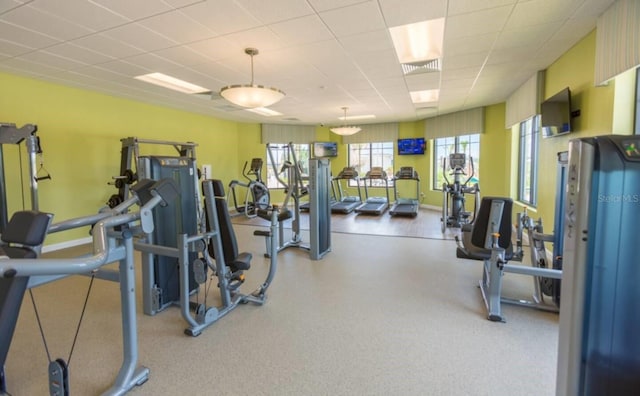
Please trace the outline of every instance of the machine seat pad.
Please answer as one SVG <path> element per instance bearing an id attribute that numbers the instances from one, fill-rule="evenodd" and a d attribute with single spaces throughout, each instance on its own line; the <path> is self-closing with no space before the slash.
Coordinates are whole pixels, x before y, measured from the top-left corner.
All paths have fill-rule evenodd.
<path id="1" fill-rule="evenodd" d="M 252 258 L 252 253 L 243 252 L 238 255 L 232 262 L 228 263 L 229 267 L 231 268 L 233 272 L 240 270 L 250 270 L 250 262 Z"/>
<path id="2" fill-rule="evenodd" d="M 31 249 L 26 247 L 8 246 L 3 246 L 0 250 L 0 256 L 6 256 L 12 259 L 30 259 L 37 258 L 36 252 Z"/>
<path id="3" fill-rule="evenodd" d="M 465 248 L 457 247 L 456 250 L 456 257 L 459 258 L 477 260 L 487 260 L 491 258 L 492 249 L 477 248 L 473 246 L 469 249 L 467 249 L 465 244 Z M 513 258 L 513 250 L 511 244 L 505 251 L 505 260 L 508 261 Z"/>

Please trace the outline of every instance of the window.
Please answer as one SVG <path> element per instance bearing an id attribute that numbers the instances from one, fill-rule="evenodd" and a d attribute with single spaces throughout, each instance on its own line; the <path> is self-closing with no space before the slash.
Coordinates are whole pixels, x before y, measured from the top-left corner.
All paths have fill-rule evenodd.
<path id="1" fill-rule="evenodd" d="M 534 116 L 520 124 L 519 145 L 519 163 L 518 194 L 517 199 L 524 203 L 535 206 L 537 203 L 537 169 L 539 138 L 539 116 Z"/>
<path id="2" fill-rule="evenodd" d="M 291 152 L 292 147 L 302 175 L 308 175 L 309 170 L 310 144 L 276 144 L 272 143 L 267 147 L 270 147 L 271 153 L 269 153 L 269 148 L 267 148 L 266 159 L 267 171 L 266 183 L 267 187 L 271 189 L 286 188 L 277 180 L 274 168 L 281 172 L 282 168 L 286 161 L 293 163 L 294 159 Z M 280 177 L 286 181 L 287 181 L 287 174 L 281 174 Z M 275 163 L 275 168 L 271 161 L 272 157 Z"/>
<path id="3" fill-rule="evenodd" d="M 394 174 L 393 166 L 394 146 L 394 142 L 378 142 L 374 143 L 361 143 L 348 145 L 348 164 L 356 169 L 360 177 L 364 177 L 369 170 L 373 167 L 382 167 L 389 179 L 389 186 L 392 185 L 391 179 Z M 384 187 L 384 181 L 380 180 L 368 180 L 368 186 L 379 187 Z M 356 181 L 349 180 L 349 187 L 356 187 Z"/>
<path id="4" fill-rule="evenodd" d="M 480 134 L 473 134 L 469 135 L 463 135 L 455 137 L 447 137 L 434 139 L 433 188 L 435 190 L 441 190 L 442 186 L 445 182 L 444 171 L 449 172 L 449 154 L 456 153 L 465 153 L 467 157 L 465 172 L 467 177 L 471 177 L 469 180 L 470 185 L 479 182 L 480 178 L 479 170 L 480 152 Z M 442 168 L 446 158 L 446 169 Z M 446 173 L 450 183 L 453 180 Z"/>

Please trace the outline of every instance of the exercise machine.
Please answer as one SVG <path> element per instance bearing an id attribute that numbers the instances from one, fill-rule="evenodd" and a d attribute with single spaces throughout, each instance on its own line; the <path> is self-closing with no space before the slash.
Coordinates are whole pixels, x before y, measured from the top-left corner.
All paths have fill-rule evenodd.
<path id="1" fill-rule="evenodd" d="M 279 183 L 284 187 L 285 195 L 278 217 L 278 223 L 279 243 L 275 251 L 276 253 L 291 247 L 300 248 L 304 250 L 310 250 L 310 246 L 302 241 L 300 226 L 300 198 L 308 194 L 308 187 L 304 186 L 301 168 L 298 163 L 294 148 L 292 143 L 284 147 L 285 157 L 281 169 L 278 170 L 273 152 L 276 147 L 267 143 L 267 150 L 272 166 L 274 174 Z M 290 219 L 292 225 L 290 238 L 285 241 L 284 222 Z M 266 245 L 266 257 L 272 255 L 271 245 Z M 293 212 L 289 209 L 290 201 L 293 208 Z M 259 212 L 259 216 L 266 219 L 266 217 Z"/>
<path id="2" fill-rule="evenodd" d="M 247 172 L 247 161 L 243 167 L 242 174 L 248 181 L 246 184 L 238 180 L 232 180 L 229 184 L 229 198 L 233 198 L 233 204 L 237 214 L 243 214 L 250 219 L 257 216 L 258 210 L 264 210 L 268 208 L 270 204 L 270 197 L 268 188 L 263 182 L 261 174 L 263 163 L 262 158 L 253 158 Z M 236 188 L 241 187 L 245 189 L 244 205 L 239 206 L 236 194 Z"/>
<path id="3" fill-rule="evenodd" d="M 389 198 L 389 190 L 387 173 L 383 169 L 382 167 L 372 167 L 361 180 L 364 180 L 365 202 L 355 209 L 356 213 L 379 215 L 385 212 L 389 206 L 390 199 Z M 368 184 L 369 184 L 371 180 L 383 180 L 386 196 L 369 196 Z"/>
<path id="4" fill-rule="evenodd" d="M 300 165 L 294 151 L 293 144 L 289 143 L 284 150 L 286 157 L 281 170 L 277 169 L 272 144 L 267 144 L 267 149 L 275 175 L 280 184 L 284 186 L 286 193 L 278 218 L 278 228 L 279 242 L 273 250 L 273 244 L 267 245 L 265 255 L 268 257 L 290 247 L 296 247 L 308 251 L 312 260 L 318 260 L 331 250 L 331 213 L 330 208 L 332 201 L 328 191 L 331 184 L 330 169 L 330 160 L 326 158 L 315 158 L 309 160 L 309 177 L 303 177 Z M 309 244 L 303 244 L 300 229 L 300 198 L 304 195 L 309 195 L 309 232 L 310 240 Z M 291 239 L 284 241 L 284 221 L 291 219 Z M 263 218 L 268 218 L 260 211 L 259 216 Z M 293 211 L 288 209 L 290 201 L 293 207 Z M 304 179 L 308 179 L 308 185 L 304 186 Z"/>
<path id="5" fill-rule="evenodd" d="M 135 137 L 121 138 L 122 144 L 120 166 L 120 176 L 115 177 L 118 192 L 108 200 L 110 206 L 126 200 L 129 196 L 131 183 L 140 178 L 155 180 L 170 178 L 176 182 L 180 193 L 177 199 L 165 206 L 158 208 L 152 212 L 156 226 L 152 234 L 144 237 L 146 243 L 171 248 L 178 248 L 178 234 L 196 235 L 204 230 L 203 213 L 201 205 L 199 175 L 196 160 L 196 143 L 143 139 Z M 180 300 L 180 273 L 178 257 L 142 250 L 141 254 L 142 262 L 142 282 L 143 312 L 148 315 L 154 315 L 172 305 L 178 305 Z M 174 149 L 177 155 L 142 155 L 143 146 Z M 190 292 L 195 292 L 198 287 L 192 268 L 188 275 Z M 198 253 L 191 250 L 188 255 L 189 266 L 198 258 Z"/>
<path id="6" fill-rule="evenodd" d="M 0 234 L 3 232 L 9 219 L 6 186 L 4 156 L 3 151 L 5 145 L 16 145 L 20 147 L 21 142 L 25 142 L 26 150 L 29 163 L 28 176 L 30 191 L 31 209 L 35 210 L 39 210 L 38 189 L 38 182 L 52 178 L 44 168 L 41 161 L 40 167 L 37 169 L 37 156 L 42 154 L 40 139 L 37 135 L 37 125 L 27 124 L 19 128 L 13 123 L 0 123 Z M 45 172 L 42 174 L 38 173 L 41 171 Z"/>
<path id="7" fill-rule="evenodd" d="M 529 235 L 532 252 L 532 267 L 508 263 L 518 255 L 511 242 L 512 227 L 511 223 L 513 202 L 510 198 L 496 197 L 484 197 L 481 202 L 477 217 L 470 230 L 463 229 L 463 244 L 457 247 L 456 254 L 457 258 L 480 260 L 484 262 L 482 276 L 479 285 L 487 312 L 487 318 L 492 321 L 506 322 L 500 307 L 503 302 L 545 310 L 558 312 L 557 306 L 545 302 L 539 287 L 541 278 L 552 279 L 562 279 L 562 270 L 547 268 L 541 264 L 546 263 L 544 241 L 552 239 L 538 232 L 528 217 L 523 217 L 530 226 Z M 502 296 L 502 286 L 503 276 L 507 273 L 533 276 L 535 292 L 533 300 L 513 299 Z"/>
<path id="8" fill-rule="evenodd" d="M 143 180 L 132 186 L 132 196 L 115 208 L 93 215 L 67 220 L 50 226 L 52 215 L 35 211 L 21 211 L 14 214 L 1 238 L 5 244 L 0 260 L 0 369 L 3 367 L 15 328 L 19 310 L 25 290 L 75 274 L 89 275 L 97 278 L 119 282 L 120 286 L 122 325 L 122 364 L 113 384 L 103 395 L 122 395 L 147 381 L 150 369 L 138 365 L 134 251 L 133 246 L 133 230 L 144 234 L 152 232 L 154 225 L 151 211 L 157 206 L 166 205 L 177 197 L 178 190 L 173 180 L 164 180 L 157 182 Z M 74 258 L 43 259 L 38 257 L 46 234 L 74 229 L 90 225 L 93 242 L 92 254 Z M 51 395 L 69 396 L 69 367 L 64 359 L 52 359 L 49 355 L 49 387 Z M 112 262 L 120 262 L 118 271 L 100 268 Z M 0 393 L 6 392 L 6 379 L 0 371 Z M 131 211 L 131 207 L 137 204 L 141 208 L 137 211 Z M 47 350 L 45 336 L 41 333 Z"/>
<path id="9" fill-rule="evenodd" d="M 444 233 L 447 227 L 459 228 L 464 224 L 470 223 L 475 216 L 479 205 L 480 193 L 478 182 L 471 186 L 468 185 L 469 181 L 475 176 L 475 172 L 473 158 L 469 156 L 471 168 L 471 174 L 463 182 L 463 179 L 466 175 L 465 169 L 466 165 L 466 155 L 463 153 L 451 153 L 449 156 L 449 167 L 450 171 L 449 175 L 454 177 L 451 183 L 447 177 L 447 169 L 446 158 L 443 158 L 443 174 L 445 181 L 442 186 L 443 198 L 441 225 L 441 231 Z M 474 209 L 473 213 L 465 210 L 466 194 L 474 195 Z"/>
<path id="10" fill-rule="evenodd" d="M 331 210 L 332 200 L 329 194 L 329 187 L 332 183 L 330 161 L 328 158 L 316 158 L 310 160 L 309 167 L 309 201 L 310 207 L 309 213 L 310 235 L 310 258 L 313 260 L 318 260 L 331 251 Z"/>
<path id="11" fill-rule="evenodd" d="M 420 184 L 419 174 L 414 169 L 413 167 L 401 167 L 400 169 L 393 178 L 394 186 L 394 196 L 395 202 L 389 210 L 389 214 L 392 216 L 404 216 L 417 217 L 419 210 Z M 408 181 L 416 183 L 416 189 L 415 198 L 400 198 L 398 191 L 398 181 L 406 182 Z"/>
<path id="12" fill-rule="evenodd" d="M 484 197 L 473 223 L 462 225 L 462 240 L 456 236 L 458 247 L 456 253 L 457 257 L 484 261 L 482 278 L 479 283 L 488 313 L 488 318 L 493 321 L 506 321 L 500 308 L 503 302 L 558 313 L 560 304 L 560 290 L 562 274 L 562 225 L 564 219 L 562 215 L 567 169 L 567 156 L 565 152 L 558 154 L 557 171 L 557 194 L 555 210 L 555 233 L 545 235 L 541 219 L 535 221 L 529 216 L 526 207 L 523 213 L 518 213 L 516 223 L 517 228 L 516 247 L 512 246 L 511 239 L 512 200 L 508 198 L 494 197 Z M 511 298 L 502 295 L 502 285 L 503 277 L 507 272 L 532 276 L 534 290 L 531 299 Z M 508 261 L 523 261 L 523 237 L 525 229 L 527 232 L 531 266 L 509 264 Z M 548 258 L 545 243 L 553 243 L 553 259 Z M 550 302 L 545 298 L 550 296 Z"/>
<path id="13" fill-rule="evenodd" d="M 358 173 L 354 167 L 344 167 L 337 176 L 334 177 L 332 181 L 338 187 L 336 188 L 337 194 L 337 200 L 331 207 L 331 213 L 338 213 L 347 214 L 353 212 L 362 202 L 362 198 Z M 353 180 L 356 182 L 358 196 L 352 196 L 346 195 L 342 187 L 341 181 L 346 180 L 346 181 Z"/>
<path id="14" fill-rule="evenodd" d="M 640 204 L 640 135 L 609 135 L 570 140 L 569 146 L 566 194 L 563 216 L 565 220 L 564 227 L 562 297 L 559 325 L 557 378 L 556 395 L 636 395 L 640 386 L 640 322 L 637 317 L 640 310 L 640 263 L 638 259 Z"/>

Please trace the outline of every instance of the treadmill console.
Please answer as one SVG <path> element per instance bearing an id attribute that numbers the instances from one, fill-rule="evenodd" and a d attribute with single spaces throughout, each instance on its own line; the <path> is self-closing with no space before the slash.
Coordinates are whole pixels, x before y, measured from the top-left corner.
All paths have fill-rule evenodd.
<path id="1" fill-rule="evenodd" d="M 399 171 L 397 172 L 396 177 L 398 179 L 418 179 L 418 177 L 417 173 L 414 169 L 413 167 L 401 167 Z"/>

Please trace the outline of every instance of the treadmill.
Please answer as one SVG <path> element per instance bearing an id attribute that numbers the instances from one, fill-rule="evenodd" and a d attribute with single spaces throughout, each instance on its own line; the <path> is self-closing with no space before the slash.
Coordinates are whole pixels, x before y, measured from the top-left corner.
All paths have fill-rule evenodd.
<path id="1" fill-rule="evenodd" d="M 339 174 L 332 179 L 332 182 L 337 186 L 336 190 L 338 195 L 337 200 L 331 207 L 332 213 L 338 213 L 347 214 L 353 212 L 362 202 L 362 198 L 358 173 L 354 167 L 345 167 Z M 342 180 L 356 180 L 358 195 L 356 196 L 351 196 L 345 195 L 341 185 Z"/>
<path id="2" fill-rule="evenodd" d="M 372 167 L 372 169 L 366 173 L 365 177 L 361 178 L 364 180 L 365 202 L 363 203 L 355 209 L 355 213 L 363 214 L 380 215 L 386 211 L 389 206 L 389 190 L 387 174 L 382 167 Z M 380 197 L 376 196 L 370 197 L 368 190 L 368 180 L 383 180 L 384 182 L 386 197 Z"/>
<path id="3" fill-rule="evenodd" d="M 405 216 L 416 217 L 419 210 L 420 180 L 418 174 L 412 167 L 401 167 L 399 171 L 395 175 L 393 179 L 394 183 L 394 195 L 395 201 L 394 205 L 390 208 L 389 213 L 392 216 Z M 399 198 L 398 195 L 397 186 L 399 181 L 416 181 L 416 191 L 415 198 Z"/>

